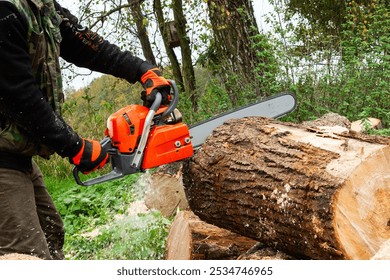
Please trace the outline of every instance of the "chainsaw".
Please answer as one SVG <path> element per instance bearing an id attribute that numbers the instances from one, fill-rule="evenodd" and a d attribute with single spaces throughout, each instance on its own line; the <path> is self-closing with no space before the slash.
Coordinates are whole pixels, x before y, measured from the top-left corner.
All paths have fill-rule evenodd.
<path id="1" fill-rule="evenodd" d="M 257 116 L 276 118 L 283 116 L 293 111 L 296 106 L 296 100 L 294 95 L 290 93 L 282 93 L 267 99 L 256 102 L 222 114 L 189 127 L 182 120 L 182 116 L 177 107 L 179 96 L 178 88 L 173 80 L 169 80 L 172 89 L 170 102 L 168 106 L 161 106 L 162 95 L 157 92 L 155 100 L 150 108 L 140 105 L 129 105 L 112 114 L 108 119 L 104 137 L 101 143 L 102 148 L 106 150 L 110 156 L 111 172 L 82 182 L 77 167 L 73 167 L 73 175 L 78 185 L 89 186 L 120 178 L 130 174 L 141 172 L 156 167 L 189 158 L 193 155 L 195 149 L 199 149 L 215 128 L 230 119 Z"/>

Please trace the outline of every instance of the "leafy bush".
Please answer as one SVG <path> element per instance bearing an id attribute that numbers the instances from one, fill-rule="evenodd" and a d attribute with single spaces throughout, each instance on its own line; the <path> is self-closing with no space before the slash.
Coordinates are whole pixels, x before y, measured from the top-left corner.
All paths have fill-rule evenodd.
<path id="1" fill-rule="evenodd" d="M 381 119 L 385 130 L 378 133 L 385 133 L 390 124 L 390 69 L 389 65 L 390 33 L 390 9 L 386 1 L 379 1 L 363 3 L 356 1 L 347 1 L 342 3 L 345 11 L 341 26 L 334 26 L 325 20 L 328 31 L 339 29 L 339 32 L 324 32 L 318 21 L 312 20 L 316 16 L 324 16 L 320 13 L 310 16 L 310 12 L 314 13 L 317 11 L 308 9 L 299 17 L 293 17 L 298 10 L 292 10 L 276 1 L 271 1 L 275 6 L 275 11 L 280 16 L 270 20 L 274 26 L 275 41 L 280 40 L 281 44 L 277 45 L 278 62 L 282 71 L 276 82 L 286 85 L 295 92 L 298 98 L 298 109 L 288 116 L 288 120 L 298 122 L 319 117 L 328 112 L 334 112 L 344 116 L 352 121 L 368 117 L 373 117 Z"/>

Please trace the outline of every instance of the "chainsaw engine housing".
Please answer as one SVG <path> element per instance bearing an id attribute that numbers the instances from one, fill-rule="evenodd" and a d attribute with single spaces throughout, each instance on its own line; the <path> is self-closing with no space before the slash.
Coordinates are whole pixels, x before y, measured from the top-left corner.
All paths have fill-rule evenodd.
<path id="1" fill-rule="evenodd" d="M 152 124 L 145 148 L 141 166 L 142 169 L 147 169 L 173 162 L 193 156 L 193 149 L 189 132 L 188 126 L 181 122 L 181 118 L 176 121 L 171 121 L 178 118 L 173 117 L 166 119 L 170 121 L 160 123 L 156 122 Z M 105 133 L 111 140 L 111 146 L 116 149 L 122 154 L 130 154 L 136 152 L 145 122 L 149 109 L 140 105 L 130 105 L 121 109 L 109 117 L 107 123 L 107 128 Z M 155 120 L 167 109 L 162 107 L 155 113 Z"/>

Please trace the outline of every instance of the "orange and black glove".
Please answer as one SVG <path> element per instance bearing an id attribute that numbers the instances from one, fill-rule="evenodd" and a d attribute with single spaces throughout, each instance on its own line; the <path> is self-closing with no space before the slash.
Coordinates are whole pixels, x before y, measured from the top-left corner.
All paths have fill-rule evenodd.
<path id="1" fill-rule="evenodd" d="M 141 77 L 141 82 L 145 90 L 141 94 L 141 98 L 143 101 L 143 106 L 150 107 L 153 103 L 155 99 L 157 92 L 161 92 L 162 98 L 161 105 L 166 105 L 169 103 L 170 97 L 169 99 L 170 93 L 170 85 L 168 81 L 162 76 L 161 72 L 158 68 L 154 68 L 145 72 Z"/>
<path id="2" fill-rule="evenodd" d="M 81 173 L 87 174 L 95 170 L 103 167 L 107 163 L 109 158 L 108 153 L 104 150 L 99 142 L 95 140 L 82 139 L 83 141 L 82 145 L 78 153 L 73 157 L 69 159 L 70 163 L 74 164 Z"/>

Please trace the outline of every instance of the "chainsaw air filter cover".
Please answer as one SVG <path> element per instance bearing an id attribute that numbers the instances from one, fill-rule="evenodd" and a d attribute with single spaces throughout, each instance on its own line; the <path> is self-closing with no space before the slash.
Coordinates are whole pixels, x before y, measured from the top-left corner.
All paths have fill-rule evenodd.
<path id="1" fill-rule="evenodd" d="M 137 147 L 139 139 L 142 133 L 145 120 L 149 110 L 148 108 L 140 105 L 130 105 L 121 109 L 114 113 L 108 118 L 107 123 L 107 128 L 105 134 L 111 138 L 112 146 L 117 148 L 120 153 L 130 153 L 134 152 Z"/>

